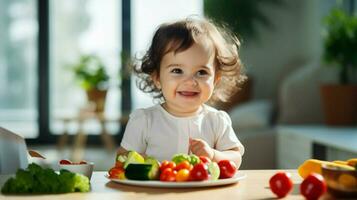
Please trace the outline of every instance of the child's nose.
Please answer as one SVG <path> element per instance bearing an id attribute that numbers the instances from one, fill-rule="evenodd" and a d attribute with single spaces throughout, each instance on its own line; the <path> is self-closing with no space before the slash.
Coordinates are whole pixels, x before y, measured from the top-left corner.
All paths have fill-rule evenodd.
<path id="1" fill-rule="evenodd" d="M 185 84 L 192 85 L 198 85 L 197 81 L 194 75 L 189 75 L 191 76 L 187 76 L 185 80 Z"/>

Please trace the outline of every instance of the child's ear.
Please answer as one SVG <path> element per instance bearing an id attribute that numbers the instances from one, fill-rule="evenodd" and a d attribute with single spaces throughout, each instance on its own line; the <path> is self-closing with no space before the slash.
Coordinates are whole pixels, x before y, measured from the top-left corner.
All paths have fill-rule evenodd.
<path id="1" fill-rule="evenodd" d="M 154 83 L 156 87 L 156 88 L 161 89 L 161 85 L 159 80 L 159 76 L 157 72 L 153 72 L 155 73 L 152 73 L 151 77 L 154 82 Z"/>

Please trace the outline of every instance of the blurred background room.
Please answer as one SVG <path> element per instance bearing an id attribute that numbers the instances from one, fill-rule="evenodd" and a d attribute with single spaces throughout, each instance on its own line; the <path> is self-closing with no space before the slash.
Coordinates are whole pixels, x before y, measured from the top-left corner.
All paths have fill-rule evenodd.
<path id="1" fill-rule="evenodd" d="M 242 85 L 241 90 L 226 103 L 221 103 L 215 106 L 228 112 L 238 137 L 246 148 L 241 169 L 260 169 L 297 168 L 305 159 L 344 160 L 357 156 L 357 1 L 351 0 L 156 0 L 0 0 L 0 126 L 25 138 L 28 149 L 36 150 L 46 157 L 46 163 L 54 166 L 62 159 L 94 161 L 96 170 L 108 170 L 114 163 L 116 149 L 120 143 L 128 116 L 132 110 L 153 105 L 152 98 L 137 89 L 135 79 L 129 68 L 131 60 L 143 55 L 155 30 L 160 23 L 192 16 L 206 16 L 230 28 L 241 40 L 240 54 L 249 80 Z"/>

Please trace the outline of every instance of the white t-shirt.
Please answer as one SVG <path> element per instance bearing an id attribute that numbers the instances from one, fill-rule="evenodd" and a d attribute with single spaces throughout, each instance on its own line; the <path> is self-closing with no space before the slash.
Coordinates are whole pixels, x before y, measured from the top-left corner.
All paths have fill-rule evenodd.
<path id="1" fill-rule="evenodd" d="M 231 120 L 227 113 L 223 111 L 219 111 L 212 107 L 204 105 L 202 110 L 198 115 L 189 117 L 176 117 L 169 113 L 160 105 L 156 105 L 148 108 L 135 110 L 130 116 L 121 144 L 121 146 L 127 150 L 132 150 L 152 156 L 161 161 L 164 160 L 171 160 L 172 156 L 177 153 L 189 153 L 189 137 L 202 139 L 207 142 L 210 147 L 220 151 L 228 150 L 237 147 L 238 147 L 242 156 L 244 152 L 244 147 L 238 139 L 233 129 Z"/>

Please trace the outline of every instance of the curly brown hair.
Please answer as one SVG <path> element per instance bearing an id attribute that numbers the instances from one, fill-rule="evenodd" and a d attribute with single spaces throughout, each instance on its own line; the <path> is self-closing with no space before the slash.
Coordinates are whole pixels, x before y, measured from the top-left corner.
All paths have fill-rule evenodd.
<path id="1" fill-rule="evenodd" d="M 236 36 L 222 26 L 218 26 L 208 19 L 200 19 L 186 18 L 188 19 L 178 21 L 171 23 L 162 24 L 155 33 L 150 47 L 146 53 L 133 68 L 134 72 L 138 77 L 137 84 L 138 88 L 144 92 L 152 94 L 154 98 L 164 100 L 161 90 L 155 86 L 152 75 L 160 72 L 160 64 L 164 55 L 170 52 L 178 53 L 186 50 L 192 46 L 193 44 L 198 42 L 197 37 L 206 39 L 206 41 L 212 43 L 212 49 L 215 55 L 215 62 L 217 73 L 222 76 L 215 88 L 212 96 L 210 100 L 212 102 L 222 101 L 225 102 L 234 94 L 238 91 L 240 85 L 245 81 L 246 77 L 242 71 L 243 67 L 238 52 L 240 43 Z"/>

